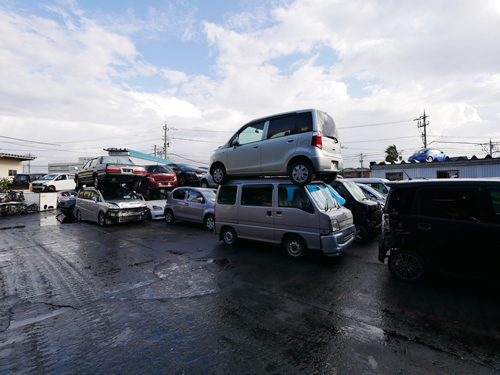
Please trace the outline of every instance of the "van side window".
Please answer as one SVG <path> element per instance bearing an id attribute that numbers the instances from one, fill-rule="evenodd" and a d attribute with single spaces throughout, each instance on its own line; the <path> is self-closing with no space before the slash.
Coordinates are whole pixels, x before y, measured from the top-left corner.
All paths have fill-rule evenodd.
<path id="1" fill-rule="evenodd" d="M 294 185 L 281 186 L 281 184 L 278 188 L 278 207 L 286 207 L 297 208 L 309 212 L 312 210 L 312 205 L 307 195 L 302 188 Z"/>
<path id="2" fill-rule="evenodd" d="M 185 192 L 185 190 L 176 190 L 175 192 L 174 190 L 173 198 L 175 199 L 184 200 Z"/>
<path id="3" fill-rule="evenodd" d="M 231 143 L 232 145 L 236 141 L 238 141 L 240 145 L 261 141 L 265 122 L 261 122 L 252 124 L 243 129 Z"/>
<path id="4" fill-rule="evenodd" d="M 500 190 L 496 189 L 491 189 L 489 192 L 491 202 L 493 207 L 494 215 L 493 223 L 495 224 L 499 224 L 500 226 Z"/>
<path id="5" fill-rule="evenodd" d="M 242 186 L 241 206 L 261 206 L 272 207 L 272 197 L 273 187 L 270 185 L 254 185 L 250 186 Z"/>
<path id="6" fill-rule="evenodd" d="M 297 131 L 298 133 L 311 132 L 313 131 L 312 118 L 312 113 L 310 112 L 303 112 L 297 114 Z"/>
<path id="7" fill-rule="evenodd" d="M 401 215 L 411 215 L 416 193 L 416 188 L 401 188 L 399 189 L 395 189 L 390 211 L 389 213 L 395 213 Z"/>
<path id="8" fill-rule="evenodd" d="M 425 188 L 420 190 L 420 203 L 417 207 L 420 215 L 430 217 L 465 221 L 482 222 L 481 204 L 480 193 L 479 189 L 468 189 L 464 188 L 456 189 L 449 189 L 441 188 L 429 189 Z"/>
<path id="9" fill-rule="evenodd" d="M 270 119 L 269 126 L 267 134 L 267 139 L 271 139 L 290 135 L 295 134 L 296 115 L 282 117 L 275 119 Z"/>
<path id="10" fill-rule="evenodd" d="M 235 186 L 220 186 L 217 198 L 218 200 L 218 204 L 235 205 L 236 201 L 236 197 L 237 187 Z"/>

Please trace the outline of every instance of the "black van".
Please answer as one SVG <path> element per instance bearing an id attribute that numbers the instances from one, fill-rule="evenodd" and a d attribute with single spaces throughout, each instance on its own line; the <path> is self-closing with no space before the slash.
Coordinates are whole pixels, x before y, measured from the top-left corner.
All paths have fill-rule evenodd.
<path id="1" fill-rule="evenodd" d="M 435 180 L 401 181 L 392 186 L 387 199 L 383 215 L 382 234 L 379 244 L 379 261 L 383 263 L 387 257 L 390 271 L 397 279 L 410 282 L 420 282 L 426 275 L 430 267 L 449 273 L 500 281 L 500 179 L 437 179 Z"/>
<path id="2" fill-rule="evenodd" d="M 8 188 L 10 189 L 17 190 L 15 189 L 22 190 L 26 190 L 30 189 L 30 184 L 46 175 L 46 173 L 19 173 L 14 176 L 12 183 L 9 184 Z"/>
<path id="3" fill-rule="evenodd" d="M 344 207 L 348 208 L 352 212 L 356 229 L 356 235 L 354 241 L 358 243 L 364 243 L 375 236 L 380 232 L 382 213 L 382 209 L 379 203 L 373 201 L 367 198 L 360 188 L 355 182 L 345 179 L 339 179 L 329 184 L 346 200 Z"/>

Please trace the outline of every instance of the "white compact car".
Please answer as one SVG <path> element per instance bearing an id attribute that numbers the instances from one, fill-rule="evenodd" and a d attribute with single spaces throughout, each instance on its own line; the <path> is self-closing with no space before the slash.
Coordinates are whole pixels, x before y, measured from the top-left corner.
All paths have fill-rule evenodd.
<path id="1" fill-rule="evenodd" d="M 341 148 L 335 123 L 331 116 L 324 112 L 314 109 L 308 109 L 264 117 L 254 120 L 240 128 L 229 140 L 226 144 L 215 150 L 210 159 L 210 173 L 215 183 L 222 186 L 230 177 L 253 176 L 288 176 L 294 184 L 303 186 L 308 184 L 314 176 L 327 183 L 333 182 L 343 167 L 343 160 L 341 154 Z"/>
<path id="2" fill-rule="evenodd" d="M 75 184 L 74 180 L 75 176 L 74 174 L 48 174 L 38 180 L 32 182 L 32 188 L 34 192 L 51 191 L 51 192 L 58 191 L 67 190 L 71 190 L 75 189 Z"/>

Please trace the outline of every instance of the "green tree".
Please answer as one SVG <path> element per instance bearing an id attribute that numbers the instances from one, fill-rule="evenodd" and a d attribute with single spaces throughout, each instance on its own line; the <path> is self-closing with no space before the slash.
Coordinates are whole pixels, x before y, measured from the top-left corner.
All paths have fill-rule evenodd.
<path id="1" fill-rule="evenodd" d="M 386 155 L 385 161 L 390 162 L 394 162 L 402 159 L 401 155 L 400 157 L 400 152 L 398 152 L 396 145 L 391 145 L 387 147 L 385 151 Z"/>

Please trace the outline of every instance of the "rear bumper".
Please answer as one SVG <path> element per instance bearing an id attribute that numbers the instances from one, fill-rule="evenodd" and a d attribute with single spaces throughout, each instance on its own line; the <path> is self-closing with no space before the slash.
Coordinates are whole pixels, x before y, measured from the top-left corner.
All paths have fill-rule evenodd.
<path id="1" fill-rule="evenodd" d="M 321 236 L 321 240 L 322 250 L 325 255 L 331 257 L 335 257 L 341 255 L 345 248 L 349 246 L 354 240 L 355 236 L 355 227 L 351 226 L 340 231 L 332 233 L 326 236 Z"/>
<path id="2" fill-rule="evenodd" d="M 178 182 L 176 181 L 151 181 L 149 179 L 147 185 L 148 189 L 152 189 L 171 188 L 175 188 L 178 186 Z"/>

